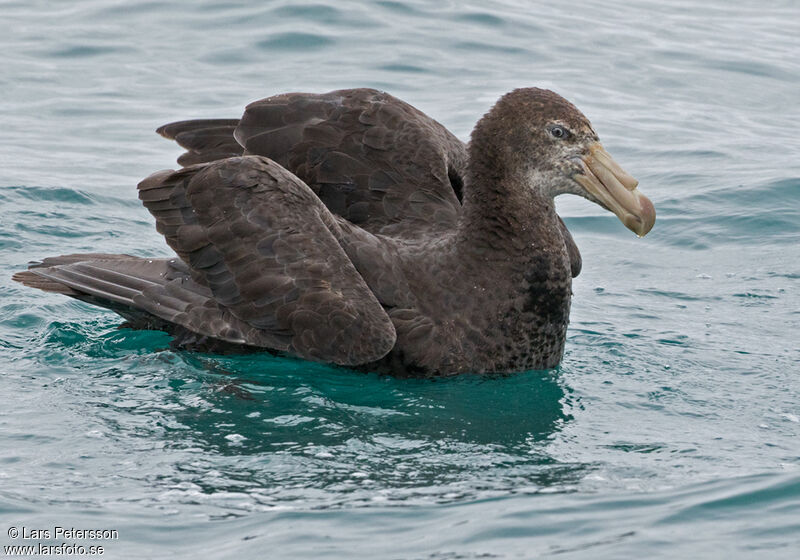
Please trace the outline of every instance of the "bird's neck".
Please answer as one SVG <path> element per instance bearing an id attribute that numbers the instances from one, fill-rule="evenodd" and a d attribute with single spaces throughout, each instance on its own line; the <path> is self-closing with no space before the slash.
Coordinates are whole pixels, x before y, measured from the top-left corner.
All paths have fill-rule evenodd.
<path id="1" fill-rule="evenodd" d="M 498 256 L 507 258 L 516 253 L 528 254 L 544 250 L 555 240 L 554 235 L 560 235 L 554 200 L 547 185 L 538 183 L 540 176 L 534 171 L 515 169 L 503 165 L 490 150 L 482 150 L 476 154 L 474 149 L 471 154 L 465 185 L 461 219 L 459 225 L 458 238 L 464 245 L 480 252 L 491 258 L 495 252 Z M 558 243 L 564 244 L 559 237 Z"/>
<path id="2" fill-rule="evenodd" d="M 484 351 L 508 360 L 492 364 L 490 369 L 509 370 L 553 367 L 562 357 L 571 300 L 571 274 L 569 258 L 552 197 L 544 195 L 547 185 L 536 185 L 535 173 L 525 175 L 510 173 L 489 162 L 472 160 L 465 185 L 461 220 L 456 234 L 451 292 L 462 293 L 463 306 L 459 311 L 469 322 L 488 334 L 482 341 Z M 519 362 L 508 356 L 510 347 L 512 355 L 525 357 Z M 502 340 L 503 347 L 496 346 Z"/>

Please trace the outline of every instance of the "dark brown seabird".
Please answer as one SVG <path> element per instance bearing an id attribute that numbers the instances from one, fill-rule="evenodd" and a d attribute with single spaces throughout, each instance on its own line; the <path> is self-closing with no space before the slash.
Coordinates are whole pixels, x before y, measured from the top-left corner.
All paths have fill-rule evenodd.
<path id="1" fill-rule="evenodd" d="M 13 277 L 21 283 L 112 309 L 124 317 L 131 328 L 164 330 L 172 334 L 178 347 L 207 351 L 262 350 L 365 370 L 404 375 L 448 375 L 466 372 L 508 372 L 555 367 L 563 357 L 573 280 L 581 270 L 581 257 L 571 236 L 554 209 L 555 195 L 575 193 L 615 213 L 626 227 L 643 237 L 656 221 L 652 203 L 636 189 L 638 183 L 605 152 L 587 118 L 570 103 L 552 91 L 526 87 L 505 94 L 475 126 L 468 146 L 419 110 L 386 93 L 368 89 L 339 90 L 324 94 L 293 93 L 274 96 L 249 105 L 241 119 L 193 120 L 164 125 L 157 131 L 188 150 L 178 161 L 184 168 L 157 172 L 138 184 L 139 195 L 177 258 L 155 259 L 109 254 L 76 254 L 47 258 Z"/>

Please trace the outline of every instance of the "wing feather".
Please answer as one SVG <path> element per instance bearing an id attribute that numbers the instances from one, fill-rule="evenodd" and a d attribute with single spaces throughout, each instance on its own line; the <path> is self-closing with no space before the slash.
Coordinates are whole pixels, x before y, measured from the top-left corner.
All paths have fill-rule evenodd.
<path id="1" fill-rule="evenodd" d="M 189 267 L 193 279 L 210 290 L 215 301 L 251 329 L 241 333 L 247 344 L 269 346 L 272 334 L 289 333 L 291 338 L 286 350 L 300 357 L 350 365 L 372 361 L 385 355 L 394 344 L 395 334 L 391 321 L 337 240 L 342 233 L 334 217 L 306 184 L 274 162 L 260 156 L 244 156 L 153 175 L 139 184 L 140 197 L 156 219 L 157 227 L 169 244 Z M 178 305 L 162 295 L 164 305 Z M 171 208 L 164 201 L 175 201 Z"/>
<path id="2" fill-rule="evenodd" d="M 409 238 L 418 237 L 434 230 L 446 230 L 455 226 L 460 210 L 460 203 L 450 178 L 462 176 L 466 165 L 466 146 L 440 124 L 406 103 L 388 94 L 370 89 L 349 89 L 320 94 L 297 93 L 277 95 L 248 105 L 234 135 L 248 153 L 269 157 L 302 179 L 334 213 L 371 232 Z"/>

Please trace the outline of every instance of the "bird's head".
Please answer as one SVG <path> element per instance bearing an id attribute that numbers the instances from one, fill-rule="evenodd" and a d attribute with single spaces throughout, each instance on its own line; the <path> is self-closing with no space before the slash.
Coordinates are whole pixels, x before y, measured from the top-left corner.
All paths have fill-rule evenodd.
<path id="1" fill-rule="evenodd" d="M 539 190 L 542 196 L 552 197 L 566 193 L 577 194 L 614 213 L 625 226 L 641 237 L 649 232 L 655 221 L 655 210 L 652 202 L 637 189 L 638 181 L 624 171 L 605 150 L 587 118 L 572 104 L 552 91 L 535 88 L 521 88 L 504 95 L 479 123 L 473 135 L 473 145 L 479 135 L 483 149 L 489 149 L 504 170 L 513 170 L 530 188 Z"/>

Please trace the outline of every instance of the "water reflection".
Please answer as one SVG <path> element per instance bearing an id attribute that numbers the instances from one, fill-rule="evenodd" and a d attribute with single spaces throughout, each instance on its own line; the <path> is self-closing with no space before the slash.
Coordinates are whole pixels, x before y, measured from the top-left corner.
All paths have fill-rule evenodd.
<path id="1" fill-rule="evenodd" d="M 499 376 L 464 376 L 450 379 L 408 380 L 354 372 L 301 361 L 262 356 L 253 356 L 230 358 L 201 356 L 181 353 L 180 360 L 210 375 L 204 398 L 238 428 L 253 435 L 251 449 L 258 452 L 289 439 L 298 443 L 338 445 L 352 437 L 383 435 L 430 442 L 444 440 L 512 449 L 520 445 L 547 440 L 570 418 L 561 410 L 566 390 L 556 372 L 532 372 Z M 304 424 L 309 424 L 302 430 L 294 428 Z"/>
<path id="2" fill-rule="evenodd" d="M 86 413 L 104 424 L 97 437 L 111 437 L 129 450 L 154 450 L 145 456 L 137 453 L 136 468 L 127 473 L 151 488 L 143 503 L 168 509 L 181 504 L 207 504 L 210 516 L 270 507 L 330 508 L 379 503 L 412 504 L 454 502 L 521 492 L 570 490 L 586 473 L 587 465 L 558 462 L 550 453 L 550 443 L 571 420 L 571 391 L 557 371 L 427 380 L 392 378 L 266 355 L 218 356 L 169 351 L 163 333 L 117 329 L 118 319 L 111 313 L 88 318 L 80 305 L 63 305 L 64 320 L 49 323 L 35 344 L 52 369 L 62 365 L 71 371 L 64 388 Z"/>
<path id="3" fill-rule="evenodd" d="M 305 507 L 331 507 L 361 503 L 453 501 L 514 492 L 565 488 L 579 480 L 585 466 L 557 463 L 547 452 L 548 443 L 572 418 L 563 411 L 570 392 L 556 372 L 530 372 L 507 376 L 462 376 L 454 379 L 404 380 L 343 370 L 306 362 L 265 356 L 221 357 L 165 352 L 160 356 L 175 366 L 169 382 L 169 397 L 174 404 L 161 409 L 165 448 L 176 451 L 191 450 L 191 457 L 178 456 L 173 476 L 159 479 L 159 483 L 188 492 L 187 496 L 235 495 L 249 505 L 301 504 Z"/>

